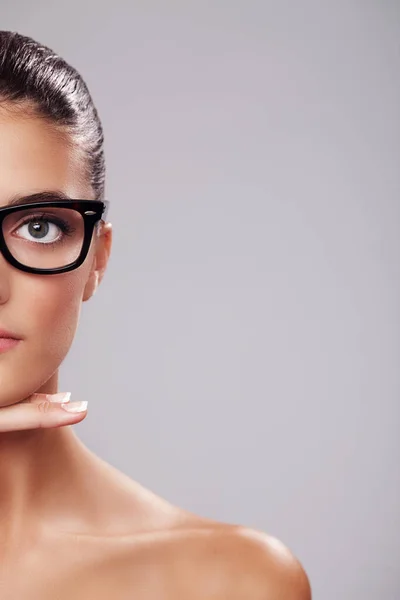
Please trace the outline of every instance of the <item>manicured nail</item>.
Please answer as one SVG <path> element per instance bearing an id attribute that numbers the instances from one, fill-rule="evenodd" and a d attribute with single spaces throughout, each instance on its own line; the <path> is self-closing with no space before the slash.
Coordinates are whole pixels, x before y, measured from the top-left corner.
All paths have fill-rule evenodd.
<path id="1" fill-rule="evenodd" d="M 70 401 L 71 393 L 72 392 L 58 392 L 60 393 L 52 394 L 48 394 L 46 395 L 48 400 L 52 402 L 61 403 L 66 403 Z"/>
<path id="2" fill-rule="evenodd" d="M 87 410 L 88 401 L 82 401 L 78 402 L 74 402 L 66 404 L 61 404 L 61 407 L 65 410 L 69 412 L 75 412 L 73 413 L 83 412 Z"/>

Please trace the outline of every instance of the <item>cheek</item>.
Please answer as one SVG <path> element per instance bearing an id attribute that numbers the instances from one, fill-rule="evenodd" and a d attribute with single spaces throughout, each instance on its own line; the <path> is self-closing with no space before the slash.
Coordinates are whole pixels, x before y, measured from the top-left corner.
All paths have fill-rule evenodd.
<path id="1" fill-rule="evenodd" d="M 2 356 L 0 362 L 0 406 L 12 404 L 21 400 L 44 385 L 55 373 L 67 354 L 72 343 L 78 324 L 84 290 L 89 274 L 89 269 L 83 266 L 81 269 L 56 276 L 38 277 L 21 274 L 16 274 L 10 282 L 8 301 L 2 305 L 4 316 L 7 308 L 8 321 L 24 338 L 20 345 Z"/>
<path id="2" fill-rule="evenodd" d="M 84 284 L 83 279 L 73 272 L 62 275 L 46 278 L 33 282 L 32 286 L 26 286 L 24 295 L 30 318 L 27 324 L 27 336 L 35 338 L 49 345 L 49 351 L 54 343 L 61 344 L 69 344 L 76 330 L 80 312 L 82 292 Z"/>
<path id="3" fill-rule="evenodd" d="M 20 284 L 14 294 L 15 299 L 18 298 L 14 305 L 20 317 L 14 321 L 18 329 L 24 337 L 23 350 L 20 355 L 21 360 L 28 363 L 39 378 L 41 383 L 47 380 L 60 365 L 68 352 L 73 340 L 79 320 L 83 291 L 88 275 L 88 269 L 78 269 L 78 270 L 56 276 L 40 277 L 31 277 Z"/>
<path id="4" fill-rule="evenodd" d="M 16 403 L 44 386 L 56 373 L 71 347 L 78 324 L 85 289 L 93 266 L 93 250 L 91 249 L 85 262 L 80 268 L 60 275 L 40 276 L 33 275 L 14 270 L 9 270 L 3 281 L 0 274 L 0 324 L 15 330 L 25 338 L 16 347 L 0 356 L 0 407 Z"/>

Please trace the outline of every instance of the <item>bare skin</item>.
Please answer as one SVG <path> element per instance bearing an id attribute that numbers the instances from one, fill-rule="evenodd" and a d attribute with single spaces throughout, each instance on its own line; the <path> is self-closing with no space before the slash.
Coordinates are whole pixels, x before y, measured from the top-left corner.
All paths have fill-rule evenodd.
<path id="1" fill-rule="evenodd" d="M 103 277 L 111 250 L 112 226 L 108 223 L 103 225 L 100 236 L 94 239 L 85 263 L 74 271 L 52 276 L 40 276 L 19 271 L 8 264 L 0 253 L 0 327 L 15 331 L 23 337 L 16 347 L 0 355 L 0 596 L 2 600 L 110 600 L 253 600 L 311 600 L 311 592 L 307 577 L 299 562 L 283 544 L 266 534 L 234 525 L 211 521 L 171 505 L 96 456 L 79 439 L 71 426 L 83 420 L 88 412 L 70 413 L 62 408 L 58 396 L 58 370 L 70 347 L 78 324 L 81 305 L 94 294 Z M 5 206 L 12 198 L 46 190 L 59 190 L 74 198 L 94 198 L 86 181 L 79 156 L 67 139 L 42 120 L 33 116 L 0 109 L 0 206 Z"/>

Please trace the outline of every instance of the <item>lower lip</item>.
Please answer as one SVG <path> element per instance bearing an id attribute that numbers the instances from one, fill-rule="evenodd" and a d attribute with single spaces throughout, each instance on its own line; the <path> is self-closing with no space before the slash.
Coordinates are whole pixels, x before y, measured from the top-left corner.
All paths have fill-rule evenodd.
<path id="1" fill-rule="evenodd" d="M 13 338 L 0 338 L 0 353 L 9 350 L 13 348 L 21 341 Z"/>

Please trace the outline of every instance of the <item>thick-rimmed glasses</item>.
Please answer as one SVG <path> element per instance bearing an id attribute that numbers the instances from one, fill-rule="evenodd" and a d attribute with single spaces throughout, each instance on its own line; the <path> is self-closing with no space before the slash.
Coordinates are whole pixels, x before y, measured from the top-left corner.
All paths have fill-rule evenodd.
<path id="1" fill-rule="evenodd" d="M 109 205 L 108 201 L 76 199 L 66 200 L 50 200 L 0 207 L 0 250 L 6 260 L 13 266 L 28 273 L 44 274 L 55 274 L 62 273 L 76 269 L 83 263 L 87 256 L 96 223 L 101 219 L 105 221 Z"/>

